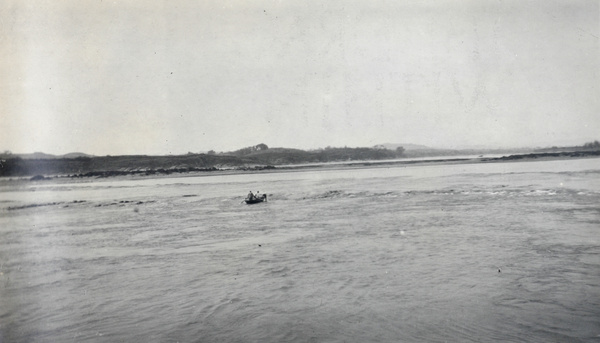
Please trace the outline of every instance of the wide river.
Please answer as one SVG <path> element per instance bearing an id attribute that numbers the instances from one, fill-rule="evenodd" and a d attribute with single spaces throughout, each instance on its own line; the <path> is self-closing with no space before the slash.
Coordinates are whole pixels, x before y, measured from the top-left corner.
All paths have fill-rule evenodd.
<path id="1" fill-rule="evenodd" d="M 56 179 L 36 182 L 0 179 L 0 342 L 554 342 L 600 342 L 600 158 L 549 161 L 460 164 L 438 164 L 204 176 L 176 176 L 156 178 Z M 268 203 L 246 205 L 241 202 L 249 190 L 270 194 Z"/>

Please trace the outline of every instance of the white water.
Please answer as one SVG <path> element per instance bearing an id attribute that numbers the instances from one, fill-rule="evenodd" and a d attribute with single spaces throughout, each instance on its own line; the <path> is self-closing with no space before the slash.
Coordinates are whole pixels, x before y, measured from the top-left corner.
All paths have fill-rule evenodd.
<path id="1" fill-rule="evenodd" d="M 58 180 L 34 182 L 0 180 L 0 342 L 389 342 L 393 341 L 458 342 L 600 342 L 600 158 L 558 161 L 417 166 L 167 178 Z M 249 206 L 240 203 L 249 190 L 270 194 L 268 203 Z"/>

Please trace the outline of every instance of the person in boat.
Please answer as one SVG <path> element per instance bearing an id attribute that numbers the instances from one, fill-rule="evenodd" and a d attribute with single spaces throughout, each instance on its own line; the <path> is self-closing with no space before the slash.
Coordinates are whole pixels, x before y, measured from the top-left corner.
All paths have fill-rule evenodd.
<path id="1" fill-rule="evenodd" d="M 254 195 L 252 192 L 253 191 L 250 191 L 247 197 L 249 201 L 250 200 L 253 200 L 255 196 Z"/>
<path id="2" fill-rule="evenodd" d="M 261 199 L 265 201 L 266 201 L 267 197 L 267 195 L 265 194 L 259 195 L 260 192 L 258 190 L 255 196 L 256 199 Z"/>

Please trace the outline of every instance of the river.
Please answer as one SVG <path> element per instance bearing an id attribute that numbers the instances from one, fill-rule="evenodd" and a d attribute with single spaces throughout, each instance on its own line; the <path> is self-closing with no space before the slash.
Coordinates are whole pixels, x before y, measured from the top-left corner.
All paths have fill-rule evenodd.
<path id="1" fill-rule="evenodd" d="M 34 182 L 0 179 L 0 342 L 514 342 L 600 342 L 600 158 L 551 161 L 408 165 L 223 175 L 174 176 L 159 178 L 127 177 L 99 179 L 57 179 Z M 241 202 L 249 190 L 270 194 L 267 203 L 246 205 Z"/>

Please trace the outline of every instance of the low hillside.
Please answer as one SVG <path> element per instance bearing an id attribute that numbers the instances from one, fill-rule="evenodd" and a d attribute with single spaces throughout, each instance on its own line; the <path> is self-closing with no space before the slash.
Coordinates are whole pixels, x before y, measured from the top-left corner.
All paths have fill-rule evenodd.
<path id="1" fill-rule="evenodd" d="M 274 165 L 295 164 L 311 162 L 315 162 L 315 160 L 311 153 L 300 149 L 276 148 L 270 148 L 270 149 L 253 152 L 245 156 L 248 159 L 258 164 Z"/>
<path id="2" fill-rule="evenodd" d="M 79 175 L 84 176 L 141 173 L 152 174 L 158 172 L 163 173 L 210 170 L 218 168 L 239 166 L 252 162 L 240 158 L 228 156 L 219 156 L 200 154 L 191 154 L 176 156 L 146 156 L 146 155 L 87 157 L 46 159 L 23 159 L 18 157 L 3 160 L 0 169 L 0 176 L 15 176 L 48 175 Z"/>
<path id="3" fill-rule="evenodd" d="M 342 161 L 391 159 L 402 156 L 403 150 L 400 148 L 394 151 L 380 148 L 330 148 L 307 151 L 297 149 L 277 148 L 269 148 L 263 144 L 242 149 L 229 153 L 213 154 L 192 154 L 173 156 L 149 156 L 145 155 L 81 157 L 67 158 L 23 158 L 16 156 L 6 156 L 1 160 L 0 171 L 0 176 L 66 175 L 77 176 L 107 176 L 131 174 L 147 174 L 181 172 L 207 171 L 223 169 L 258 169 L 271 168 L 275 165 L 288 165 L 308 163 L 321 163 Z"/>

